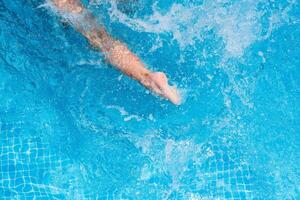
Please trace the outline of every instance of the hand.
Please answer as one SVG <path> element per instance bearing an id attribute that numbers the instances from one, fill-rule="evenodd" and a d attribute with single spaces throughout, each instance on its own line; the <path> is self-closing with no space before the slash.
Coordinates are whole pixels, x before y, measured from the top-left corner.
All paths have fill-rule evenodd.
<path id="1" fill-rule="evenodd" d="M 177 105 L 179 105 L 181 102 L 181 98 L 175 86 L 170 86 L 168 83 L 168 82 L 167 78 L 165 74 L 161 72 L 153 72 L 148 75 L 142 83 L 148 88 L 159 95 L 169 100 L 173 103 Z"/>

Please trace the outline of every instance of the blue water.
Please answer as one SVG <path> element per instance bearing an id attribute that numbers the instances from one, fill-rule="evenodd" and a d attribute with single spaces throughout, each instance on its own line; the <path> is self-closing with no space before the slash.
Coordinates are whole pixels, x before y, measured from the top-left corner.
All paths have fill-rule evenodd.
<path id="1" fill-rule="evenodd" d="M 164 100 L 146 92 L 144 88 L 107 64 L 100 53 L 93 50 L 82 36 L 65 24 L 40 0 L 0 0 L 0 199 L 175 199 L 206 200 L 227 199 L 296 200 L 300 198 L 300 5 L 298 0 L 279 1 L 261 0 L 221 0 L 217 1 L 205 0 L 163 0 L 130 0 L 124 2 L 108 1 L 85 1 L 86 5 L 113 36 L 123 41 L 152 69 L 166 72 L 172 83 L 177 85 L 184 97 L 184 103 L 177 107 Z"/>

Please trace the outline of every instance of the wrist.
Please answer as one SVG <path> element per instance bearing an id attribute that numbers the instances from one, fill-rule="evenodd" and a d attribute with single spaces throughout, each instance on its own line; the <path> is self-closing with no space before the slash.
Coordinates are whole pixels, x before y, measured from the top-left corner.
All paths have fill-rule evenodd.
<path id="1" fill-rule="evenodd" d="M 149 87 L 147 86 L 151 85 L 151 76 L 152 72 L 151 72 L 147 70 L 147 71 L 142 72 L 140 75 L 139 80 L 144 86 Z"/>

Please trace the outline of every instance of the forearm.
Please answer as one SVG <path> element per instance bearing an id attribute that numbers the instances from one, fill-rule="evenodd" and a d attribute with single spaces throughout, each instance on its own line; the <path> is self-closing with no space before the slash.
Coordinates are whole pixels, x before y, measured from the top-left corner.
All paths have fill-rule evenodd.
<path id="1" fill-rule="evenodd" d="M 150 74 L 150 71 L 144 67 L 144 65 L 138 57 L 134 54 L 123 44 L 119 41 L 115 40 L 109 50 L 107 51 L 106 56 L 107 60 L 113 65 L 115 66 L 129 76 L 130 76 L 139 81 L 145 85 L 146 84 L 144 81 L 146 77 Z"/>
<path id="2" fill-rule="evenodd" d="M 119 69 L 127 75 L 132 77 L 137 80 L 145 84 L 144 79 L 149 75 L 150 71 L 144 67 L 144 65 L 140 59 L 128 49 L 126 45 L 117 40 L 113 38 L 106 32 L 104 28 L 98 28 L 97 30 L 89 31 L 90 32 L 83 31 L 82 34 L 87 38 L 91 45 L 95 46 L 103 52 L 105 57 L 108 61 L 110 63 L 114 66 Z"/>
<path id="3" fill-rule="evenodd" d="M 111 64 L 117 67 L 121 70 L 128 75 L 141 82 L 145 84 L 144 82 L 143 82 L 145 78 L 149 75 L 150 71 L 144 67 L 144 65 L 139 58 L 128 49 L 125 45 L 118 41 L 115 41 L 113 46 L 111 48 L 106 57 Z"/>

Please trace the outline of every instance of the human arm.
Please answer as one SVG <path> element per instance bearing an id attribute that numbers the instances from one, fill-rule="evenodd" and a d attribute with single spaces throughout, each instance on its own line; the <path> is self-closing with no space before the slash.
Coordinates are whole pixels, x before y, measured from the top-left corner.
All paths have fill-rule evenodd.
<path id="1" fill-rule="evenodd" d="M 144 64 L 135 54 L 130 51 L 126 45 L 117 40 L 110 36 L 104 28 L 98 24 L 96 20 L 90 12 L 83 6 L 79 0 L 52 0 L 54 4 L 60 12 L 75 14 L 83 18 L 83 20 L 73 23 L 74 27 L 88 39 L 89 43 L 103 52 L 108 62 L 120 70 L 127 75 L 138 81 L 143 85 L 154 92 L 163 97 L 169 100 L 175 104 L 180 104 L 180 97 L 175 87 L 169 86 L 167 78 L 165 74 L 161 72 L 153 72 L 146 68 Z"/>

